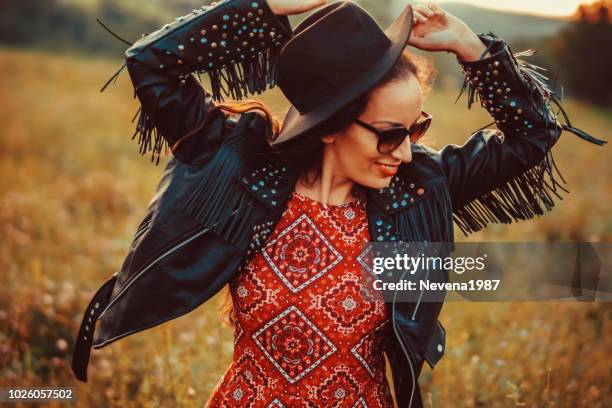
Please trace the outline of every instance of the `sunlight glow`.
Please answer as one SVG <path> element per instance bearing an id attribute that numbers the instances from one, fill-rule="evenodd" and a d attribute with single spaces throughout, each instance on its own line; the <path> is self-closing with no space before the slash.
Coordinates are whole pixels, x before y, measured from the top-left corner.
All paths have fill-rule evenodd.
<path id="1" fill-rule="evenodd" d="M 441 4 L 448 1 L 465 3 L 487 8 L 518 12 L 522 12 L 554 17 L 562 17 L 569 16 L 574 13 L 580 4 L 585 3 L 592 3 L 588 1 L 572 0 L 514 0 L 510 1 L 504 0 L 440 0 Z"/>

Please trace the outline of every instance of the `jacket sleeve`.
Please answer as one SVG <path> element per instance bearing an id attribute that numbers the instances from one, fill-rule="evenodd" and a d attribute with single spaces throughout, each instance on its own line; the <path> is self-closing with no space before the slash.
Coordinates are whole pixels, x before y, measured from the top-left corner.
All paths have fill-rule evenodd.
<path id="1" fill-rule="evenodd" d="M 530 219 L 554 207 L 554 196 L 561 198 L 560 191 L 568 192 L 555 177 L 565 183 L 554 162 L 551 149 L 565 129 L 588 141 L 600 145 L 606 143 L 572 127 L 558 100 L 545 82 L 546 78 L 537 70 L 541 68 L 516 58 L 531 55 L 532 51 L 513 54 L 507 44 L 492 33 L 478 35 L 486 46 L 491 56 L 471 62 L 459 61 L 465 76 L 462 92 L 468 88 L 468 109 L 478 96 L 481 104 L 492 116 L 498 129 L 482 129 L 476 132 L 461 146 L 451 144 L 432 154 L 447 179 L 452 201 L 454 221 L 465 235 L 482 229 L 489 223 L 510 223 L 514 220 Z M 553 103 L 558 106 L 568 124 L 561 126 L 553 110 Z"/>
<path id="2" fill-rule="evenodd" d="M 178 160 L 188 163 L 195 158 L 206 161 L 222 142 L 226 115 L 218 110 L 213 114 L 206 116 L 225 95 L 239 101 L 250 94 L 259 93 L 276 85 L 276 60 L 281 47 L 293 34 L 287 16 L 275 16 L 265 0 L 227 0 L 197 9 L 138 40 L 125 51 L 125 63 L 141 106 L 135 132 L 132 138 L 139 134 L 140 153 L 152 152 L 151 160 L 157 157 L 157 165 L 162 150 L 167 153 L 168 146 Z M 201 73 L 208 73 L 212 90 L 205 90 L 201 85 L 199 79 Z"/>

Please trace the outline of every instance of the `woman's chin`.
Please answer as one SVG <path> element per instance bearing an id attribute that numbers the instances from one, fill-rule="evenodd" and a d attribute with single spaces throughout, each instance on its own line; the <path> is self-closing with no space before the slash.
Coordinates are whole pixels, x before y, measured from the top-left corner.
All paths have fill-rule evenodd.
<path id="1" fill-rule="evenodd" d="M 380 189 L 389 187 L 390 184 L 393 177 L 394 176 L 380 176 L 378 177 L 373 177 L 369 179 L 367 183 L 363 183 L 361 184 L 365 186 L 374 189 Z"/>

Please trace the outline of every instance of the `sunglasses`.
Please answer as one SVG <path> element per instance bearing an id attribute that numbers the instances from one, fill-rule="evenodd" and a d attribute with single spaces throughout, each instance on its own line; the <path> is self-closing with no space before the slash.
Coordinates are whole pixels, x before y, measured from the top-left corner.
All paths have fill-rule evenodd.
<path id="1" fill-rule="evenodd" d="M 364 122 L 357 118 L 354 121 L 361 126 L 377 135 L 378 139 L 377 150 L 382 154 L 387 154 L 391 152 L 401 145 L 407 136 L 410 136 L 411 144 L 416 142 L 423 136 L 430 125 L 433 117 L 426 112 L 422 111 L 416 122 L 408 128 L 404 126 L 395 126 L 382 130 L 380 130 Z"/>

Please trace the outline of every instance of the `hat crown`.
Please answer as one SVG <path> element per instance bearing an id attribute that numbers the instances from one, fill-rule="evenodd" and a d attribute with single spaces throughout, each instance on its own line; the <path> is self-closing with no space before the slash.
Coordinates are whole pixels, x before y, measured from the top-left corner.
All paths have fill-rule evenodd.
<path id="1" fill-rule="evenodd" d="M 368 72 L 385 54 L 393 43 L 370 14 L 355 3 L 344 1 L 337 1 L 317 10 L 300 23 L 294 31 L 294 35 L 283 47 L 278 63 L 278 83 L 285 96 L 300 113 L 308 112 L 350 86 Z"/>

